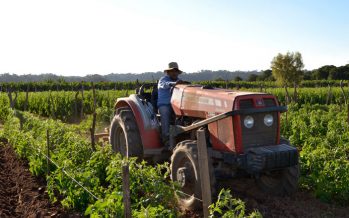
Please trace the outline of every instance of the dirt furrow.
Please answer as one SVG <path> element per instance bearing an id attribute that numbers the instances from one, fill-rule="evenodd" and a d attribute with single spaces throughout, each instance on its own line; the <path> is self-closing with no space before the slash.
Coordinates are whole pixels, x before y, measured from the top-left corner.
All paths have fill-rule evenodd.
<path id="1" fill-rule="evenodd" d="M 284 217 L 290 218 L 297 217 L 301 218 L 306 217 L 316 218 L 321 217 L 326 218 L 328 217 L 349 218 L 349 206 L 344 206 L 346 207 L 325 203 L 316 198 L 313 193 L 304 190 L 300 190 L 292 196 L 288 196 L 280 197 L 267 195 L 258 190 L 255 183 L 252 179 L 244 179 L 242 180 L 236 180 L 225 186 L 231 188 L 233 196 L 240 198 L 246 202 L 247 207 L 250 211 L 257 210 L 262 213 L 263 217 Z"/>
<path id="2" fill-rule="evenodd" d="M 47 216 L 58 217 L 71 217 L 72 215 L 65 212 L 59 205 L 51 204 L 47 194 L 45 191 L 45 183 L 32 176 L 25 161 L 18 159 L 12 147 L 8 146 L 6 140 L 2 139 L 0 143 L 0 217 L 43 217 Z"/>

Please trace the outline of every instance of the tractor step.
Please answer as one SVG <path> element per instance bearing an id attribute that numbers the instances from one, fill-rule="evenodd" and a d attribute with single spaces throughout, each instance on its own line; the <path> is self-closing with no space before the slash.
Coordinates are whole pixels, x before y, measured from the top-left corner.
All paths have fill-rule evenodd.
<path id="1" fill-rule="evenodd" d="M 168 151 L 163 148 L 157 148 L 155 149 L 145 149 L 144 151 L 144 155 L 148 155 L 150 156 L 155 155 L 159 155 L 164 153 L 165 150 L 166 152 Z"/>

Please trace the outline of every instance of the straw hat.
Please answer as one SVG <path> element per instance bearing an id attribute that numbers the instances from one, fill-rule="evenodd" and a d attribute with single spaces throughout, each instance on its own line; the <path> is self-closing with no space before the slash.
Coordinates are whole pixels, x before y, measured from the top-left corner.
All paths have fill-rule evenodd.
<path id="1" fill-rule="evenodd" d="M 179 69 L 177 62 L 170 62 L 168 65 L 168 69 L 165 69 L 164 72 L 167 73 L 167 71 L 174 70 L 174 69 L 178 70 L 179 74 L 180 74 L 183 72 L 180 70 Z"/>

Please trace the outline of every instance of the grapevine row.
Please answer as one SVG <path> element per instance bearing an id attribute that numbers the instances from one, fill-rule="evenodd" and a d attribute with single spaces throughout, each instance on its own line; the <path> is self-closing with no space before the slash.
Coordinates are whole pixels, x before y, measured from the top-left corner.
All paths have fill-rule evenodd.
<path id="1" fill-rule="evenodd" d="M 14 102 L 14 108 L 24 111 L 28 111 L 41 116 L 51 117 L 65 121 L 74 121 L 82 119 L 84 115 L 93 113 L 93 95 L 92 91 L 84 91 L 83 93 L 80 91 L 48 91 L 46 92 L 26 92 L 12 93 L 11 95 Z M 246 89 L 252 91 L 261 91 L 273 94 L 278 97 L 280 103 L 284 105 L 293 102 L 300 104 L 335 104 L 344 105 L 348 98 L 349 92 L 347 88 L 343 89 L 344 93 L 343 95 L 342 89 L 338 87 L 332 88 L 301 88 L 297 89 L 297 95 L 294 95 L 293 89 L 289 90 L 289 94 L 288 98 L 285 89 L 281 88 L 267 88 L 260 90 L 259 88 L 253 89 Z M 127 96 L 135 91 L 131 90 L 106 90 L 102 91 L 97 89 L 96 94 L 96 102 L 97 108 L 104 108 L 111 111 L 117 99 L 117 98 Z M 1 101 L 9 101 L 9 95 L 4 93 L 0 94 Z"/>
<path id="2" fill-rule="evenodd" d="M 0 137 L 6 137 L 18 155 L 29 162 L 29 170 L 33 175 L 46 178 L 48 195 L 53 202 L 59 202 L 66 208 L 82 212 L 85 216 L 98 217 L 123 217 L 124 213 L 122 181 L 122 167 L 127 160 L 130 168 L 130 180 L 132 217 L 180 217 L 181 213 L 175 197 L 176 185 L 170 182 L 168 164 L 153 166 L 138 162 L 134 159 L 125 160 L 118 154 L 113 153 L 110 145 L 98 146 L 94 152 L 89 142 L 84 136 L 84 132 L 78 133 L 73 125 L 65 124 L 58 120 L 46 119 L 41 119 L 26 112 L 14 111 L 0 102 L 1 107 L 0 120 L 3 124 L 3 129 L 0 133 Z M 236 214 L 245 214 L 244 202 L 233 199 L 229 192 L 223 189 L 220 198 L 228 202 L 234 202 Z M 48 143 L 50 147 L 50 159 L 56 164 L 50 164 L 48 169 L 45 155 L 41 155 L 47 148 Z M 223 211 L 224 201 L 213 205 L 211 212 L 212 218 L 216 211 Z M 261 217 L 259 213 L 253 212 L 250 217 Z M 46 142 L 46 130 L 50 132 L 48 140 Z M 67 172 L 73 176 L 74 180 L 67 176 Z M 75 182 L 78 181 L 80 185 Z"/>
<path id="3" fill-rule="evenodd" d="M 145 82 L 131 81 L 133 82 L 98 82 L 94 83 L 88 82 L 76 82 L 54 81 L 49 81 L 47 82 L 24 82 L 8 83 L 4 82 L 0 83 L 0 91 L 5 92 L 9 90 L 18 91 L 28 91 L 32 92 L 45 91 L 77 91 L 82 89 L 87 90 L 91 90 L 93 85 L 97 90 L 118 90 L 135 89 Z M 231 80 L 227 81 L 221 80 L 217 80 L 215 81 L 196 81 L 192 83 L 206 85 L 210 85 L 216 87 L 236 89 L 239 88 L 276 88 L 280 86 L 274 81 L 235 81 Z M 330 86 L 335 87 L 339 87 L 341 82 L 340 80 L 303 80 L 299 86 L 305 88 L 305 87 L 312 88 L 326 87 Z M 343 82 L 344 86 L 349 86 L 348 80 Z M 156 82 L 155 80 L 153 81 L 147 81 L 150 82 Z"/>

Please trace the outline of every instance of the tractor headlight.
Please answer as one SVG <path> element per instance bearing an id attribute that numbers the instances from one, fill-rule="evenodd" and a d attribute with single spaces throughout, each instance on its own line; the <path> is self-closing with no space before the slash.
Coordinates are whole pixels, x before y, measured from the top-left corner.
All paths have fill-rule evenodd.
<path id="1" fill-rule="evenodd" d="M 252 128 L 254 124 L 254 118 L 251 116 L 246 116 L 244 120 L 244 124 L 246 128 Z"/>
<path id="2" fill-rule="evenodd" d="M 269 127 L 273 125 L 273 120 L 274 122 L 273 117 L 271 114 L 268 114 L 264 116 L 264 124 Z"/>

